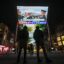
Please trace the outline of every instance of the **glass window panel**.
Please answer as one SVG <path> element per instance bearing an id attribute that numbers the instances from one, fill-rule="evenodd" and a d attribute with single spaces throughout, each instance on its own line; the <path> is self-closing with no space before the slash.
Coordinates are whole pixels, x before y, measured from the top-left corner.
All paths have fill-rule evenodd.
<path id="1" fill-rule="evenodd" d="M 61 40 L 60 37 L 57 37 L 57 41 L 60 41 Z"/>
<path id="2" fill-rule="evenodd" d="M 61 41 L 59 41 L 58 44 L 59 46 L 62 45 Z"/>

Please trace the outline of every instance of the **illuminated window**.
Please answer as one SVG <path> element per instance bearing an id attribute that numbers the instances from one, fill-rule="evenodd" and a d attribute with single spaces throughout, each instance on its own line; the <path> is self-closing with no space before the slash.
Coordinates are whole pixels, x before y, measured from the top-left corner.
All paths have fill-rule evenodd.
<path id="1" fill-rule="evenodd" d="M 61 36 L 62 40 L 64 40 L 64 36 Z"/>
<path id="2" fill-rule="evenodd" d="M 64 46 L 64 41 L 62 41 L 62 42 Z"/>
<path id="3" fill-rule="evenodd" d="M 61 40 L 60 37 L 57 37 L 57 41 L 60 41 Z"/>
<path id="4" fill-rule="evenodd" d="M 59 41 L 58 44 L 60 47 L 62 45 L 61 41 Z"/>

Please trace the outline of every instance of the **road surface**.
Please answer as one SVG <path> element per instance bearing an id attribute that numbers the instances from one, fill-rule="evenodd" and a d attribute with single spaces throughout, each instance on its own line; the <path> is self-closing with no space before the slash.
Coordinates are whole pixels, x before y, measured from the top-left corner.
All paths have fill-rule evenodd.
<path id="1" fill-rule="evenodd" d="M 16 63 L 17 55 L 17 54 L 12 53 L 8 55 L 0 55 L 0 64 L 15 64 Z M 49 58 L 52 60 L 52 63 L 49 64 L 64 64 L 64 53 L 61 53 L 55 52 L 53 53 L 48 53 Z M 37 61 L 36 54 L 30 55 L 28 52 L 27 57 L 27 64 L 37 64 Z M 45 61 L 45 59 L 43 55 L 42 54 L 41 52 L 40 56 L 41 60 L 41 64 L 46 64 Z M 20 64 L 22 64 L 23 60 L 23 55 L 22 53 L 21 58 Z"/>

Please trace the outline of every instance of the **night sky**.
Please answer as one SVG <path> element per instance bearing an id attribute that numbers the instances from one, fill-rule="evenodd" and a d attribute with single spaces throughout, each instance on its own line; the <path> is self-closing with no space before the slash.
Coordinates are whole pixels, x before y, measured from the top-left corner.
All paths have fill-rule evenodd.
<path id="1" fill-rule="evenodd" d="M 56 0 L 50 0 L 52 1 L 48 0 L 1 0 L 0 3 L 0 22 L 4 22 L 7 26 L 8 25 L 11 30 L 11 31 L 15 31 L 16 24 L 17 20 L 16 5 L 20 5 L 24 6 L 28 5 L 26 6 L 49 6 L 48 20 L 51 31 L 54 32 L 55 28 L 56 30 L 57 25 L 62 24 L 64 24 L 64 7 L 62 1 L 61 2 Z"/>

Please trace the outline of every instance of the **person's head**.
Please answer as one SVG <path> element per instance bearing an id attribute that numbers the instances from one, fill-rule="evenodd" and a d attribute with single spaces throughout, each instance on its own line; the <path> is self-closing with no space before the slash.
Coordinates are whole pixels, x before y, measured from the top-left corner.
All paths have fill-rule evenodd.
<path id="1" fill-rule="evenodd" d="M 41 15 L 45 15 L 46 13 L 46 11 L 45 10 L 41 10 Z"/>
<path id="2" fill-rule="evenodd" d="M 35 26 L 37 27 L 35 28 L 39 30 L 39 26 Z"/>
<path id="3" fill-rule="evenodd" d="M 28 29 L 27 26 L 24 26 L 23 29 L 26 30 Z"/>

